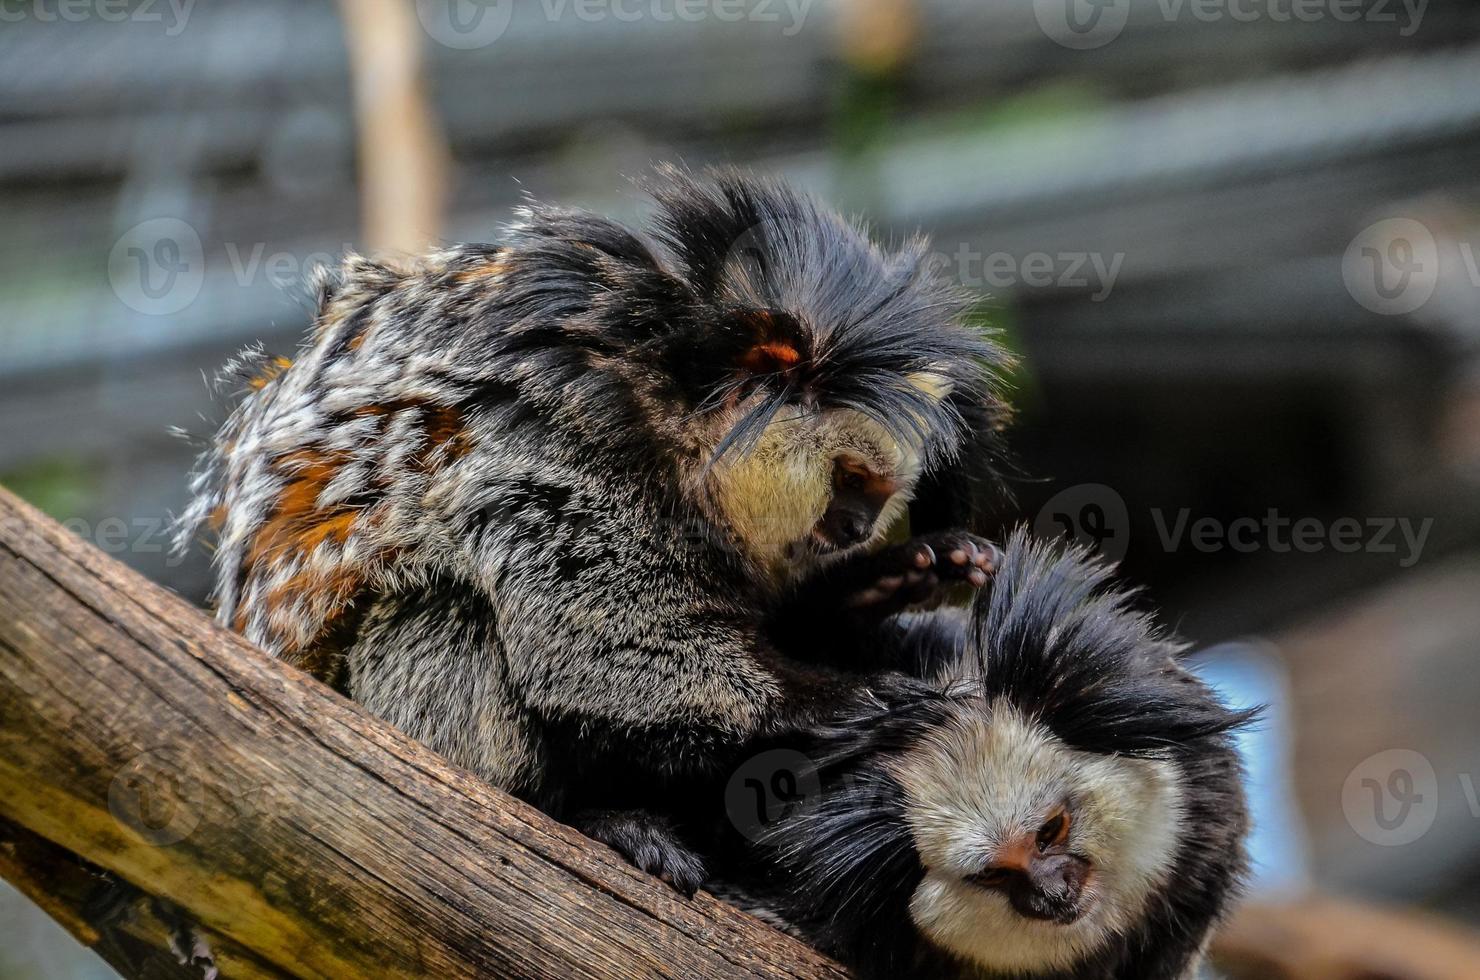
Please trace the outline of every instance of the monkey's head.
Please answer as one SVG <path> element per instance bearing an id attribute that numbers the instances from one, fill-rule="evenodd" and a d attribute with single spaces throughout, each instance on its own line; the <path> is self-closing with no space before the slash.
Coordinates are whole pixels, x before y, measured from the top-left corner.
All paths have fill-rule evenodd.
<path id="1" fill-rule="evenodd" d="M 861 410 L 783 405 L 746 447 L 735 447 L 712 459 L 705 475 L 706 490 L 728 525 L 752 555 L 777 569 L 797 571 L 881 539 L 906 509 L 917 486 L 923 466 L 922 450 Z M 739 405 L 716 414 L 715 429 L 731 431 L 754 406 Z"/>
<path id="2" fill-rule="evenodd" d="M 1017 534 L 1010 542 L 989 594 L 978 601 L 960 660 L 943 679 L 881 686 L 859 711 L 819 730 L 802 751 L 817 764 L 822 795 L 766 832 L 760 852 L 781 871 L 784 911 L 815 927 L 822 945 L 854 963 L 886 963 L 885 975 L 925 948 L 990 976 L 1182 975 L 1150 966 L 1193 956 L 1240 879 L 1246 817 L 1230 732 L 1251 720 L 1251 713 L 1230 710 L 1173 659 L 1178 649 L 1129 606 L 1129 592 L 1108 587 L 1108 570 L 1073 552 L 1057 554 Z"/>
<path id="3" fill-rule="evenodd" d="M 682 411 L 674 423 L 695 458 L 698 488 L 750 555 L 774 569 L 793 568 L 877 541 L 922 491 L 936 511 L 931 520 L 969 524 L 983 493 L 995 485 L 998 434 L 1005 411 L 996 388 L 1008 355 L 967 322 L 968 301 L 930 268 L 923 240 L 911 240 L 895 252 L 876 246 L 863 230 L 781 185 L 725 172 L 703 181 L 666 169 L 656 188 L 658 234 L 683 285 L 683 303 L 668 306 L 668 322 L 650 349 Z"/>
<path id="4" fill-rule="evenodd" d="M 1069 968 L 1136 924 L 1154 893 L 1165 886 L 1187 827 L 1181 779 L 1171 762 L 1078 750 L 1003 698 L 958 706 L 929 737 L 890 766 L 903 792 L 904 815 L 924 873 L 909 902 L 909 918 L 929 940 L 960 958 L 999 971 L 1047 972 Z"/>

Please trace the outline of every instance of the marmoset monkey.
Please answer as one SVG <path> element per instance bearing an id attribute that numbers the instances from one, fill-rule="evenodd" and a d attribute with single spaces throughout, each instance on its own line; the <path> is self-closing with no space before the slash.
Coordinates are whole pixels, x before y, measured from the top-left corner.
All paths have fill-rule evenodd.
<path id="1" fill-rule="evenodd" d="M 725 172 L 702 180 L 671 169 L 659 173 L 654 231 L 640 234 L 593 213 L 531 205 L 495 244 L 452 246 L 406 267 L 354 257 L 319 278 L 313 330 L 296 360 L 250 355 L 229 368 L 248 388 L 198 468 L 183 533 L 214 527 L 217 617 L 268 650 L 310 670 L 461 766 L 571 822 L 690 891 L 702 872 L 663 822 L 645 811 L 670 782 L 713 767 L 746 738 L 811 717 L 855 681 L 825 663 L 847 662 L 844 649 L 780 653 L 767 626 L 800 604 L 818 619 L 873 623 L 949 582 L 984 582 L 989 546 L 965 532 L 998 472 L 1002 349 L 966 324 L 964 299 L 927 267 L 922 241 L 885 252 L 855 226 L 779 184 Z M 872 554 L 912 499 L 930 536 Z"/>
<path id="2" fill-rule="evenodd" d="M 898 677 L 861 695 L 808 733 L 769 741 L 792 752 L 759 755 L 790 767 L 805 758 L 809 772 L 788 772 L 786 785 L 811 785 L 810 798 L 790 802 L 770 825 L 741 822 L 709 888 L 835 954 L 867 977 L 1099 980 L 1180 980 L 1193 975 L 1206 940 L 1242 884 L 1248 817 L 1232 735 L 1256 713 L 1229 709 L 1176 661 L 1179 648 L 1130 604 L 1130 594 L 1110 583 L 1109 570 L 1073 550 L 1059 554 L 1019 533 L 1008 545 L 988 595 L 978 596 L 971 626 L 961 628 L 959 658 L 933 683 Z M 928 615 L 937 643 L 949 648 L 950 619 Z M 749 765 L 743 770 L 762 787 L 774 782 Z"/>

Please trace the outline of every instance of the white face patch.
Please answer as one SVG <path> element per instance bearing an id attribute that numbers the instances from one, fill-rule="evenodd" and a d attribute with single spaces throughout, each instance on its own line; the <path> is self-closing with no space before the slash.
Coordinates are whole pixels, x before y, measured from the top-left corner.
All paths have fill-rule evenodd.
<path id="1" fill-rule="evenodd" d="M 892 768 L 908 797 L 908 819 L 926 874 L 911 900 L 911 919 L 926 937 L 951 953 L 992 970 L 1033 972 L 1067 969 L 1139 919 L 1148 897 L 1166 881 L 1184 823 L 1181 788 L 1171 763 L 1092 754 L 1073 750 L 1001 701 L 989 713 L 966 710 L 928 742 L 903 755 Z M 1067 802 L 1072 814 L 1067 848 L 1092 865 L 1080 918 L 1066 925 L 1018 915 L 1003 894 L 967 883 L 965 876 L 982 870 L 1000 845 L 1036 831 L 1056 807 Z"/>

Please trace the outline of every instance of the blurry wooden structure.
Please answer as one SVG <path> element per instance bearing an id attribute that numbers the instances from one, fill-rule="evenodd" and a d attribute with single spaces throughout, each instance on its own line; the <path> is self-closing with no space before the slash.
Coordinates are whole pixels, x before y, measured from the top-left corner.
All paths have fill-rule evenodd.
<path id="1" fill-rule="evenodd" d="M 358 160 L 362 205 L 363 239 L 367 250 L 418 254 L 439 240 L 445 203 L 448 162 L 445 140 L 432 105 L 423 70 L 423 35 L 418 25 L 414 6 L 398 0 L 339 0 L 345 24 L 352 71 L 359 147 Z"/>
<path id="2" fill-rule="evenodd" d="M 845 972 L 803 945 L 702 894 L 687 901 L 605 849 L 461 771 L 327 688 L 217 627 L 183 601 L 96 551 L 0 489 L 0 873 L 126 976 L 200 976 L 197 966 L 171 968 L 170 944 L 214 964 L 224 977 L 351 977 L 652 978 L 740 977 L 775 980 L 841 980 Z M 119 902 L 120 882 L 144 900 Z"/>
<path id="3" fill-rule="evenodd" d="M 1245 906 L 1213 944 L 1213 960 L 1230 980 L 1471 980 L 1480 975 L 1480 938 L 1441 920 L 1411 912 L 1373 908 L 1332 900 L 1317 899 L 1295 904 Z"/>

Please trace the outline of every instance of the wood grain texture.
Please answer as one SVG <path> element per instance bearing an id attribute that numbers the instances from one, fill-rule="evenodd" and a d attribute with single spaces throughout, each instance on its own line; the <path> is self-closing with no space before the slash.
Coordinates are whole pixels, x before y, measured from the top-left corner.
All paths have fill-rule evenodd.
<path id="1" fill-rule="evenodd" d="M 459 770 L 334 692 L 212 624 L 186 603 L 96 551 L 0 488 L 0 817 L 188 912 L 205 930 L 256 958 L 257 972 L 316 977 L 493 976 L 511 978 L 843 978 L 846 972 L 817 953 L 702 893 L 688 901 L 624 863 L 617 855 Z"/>

